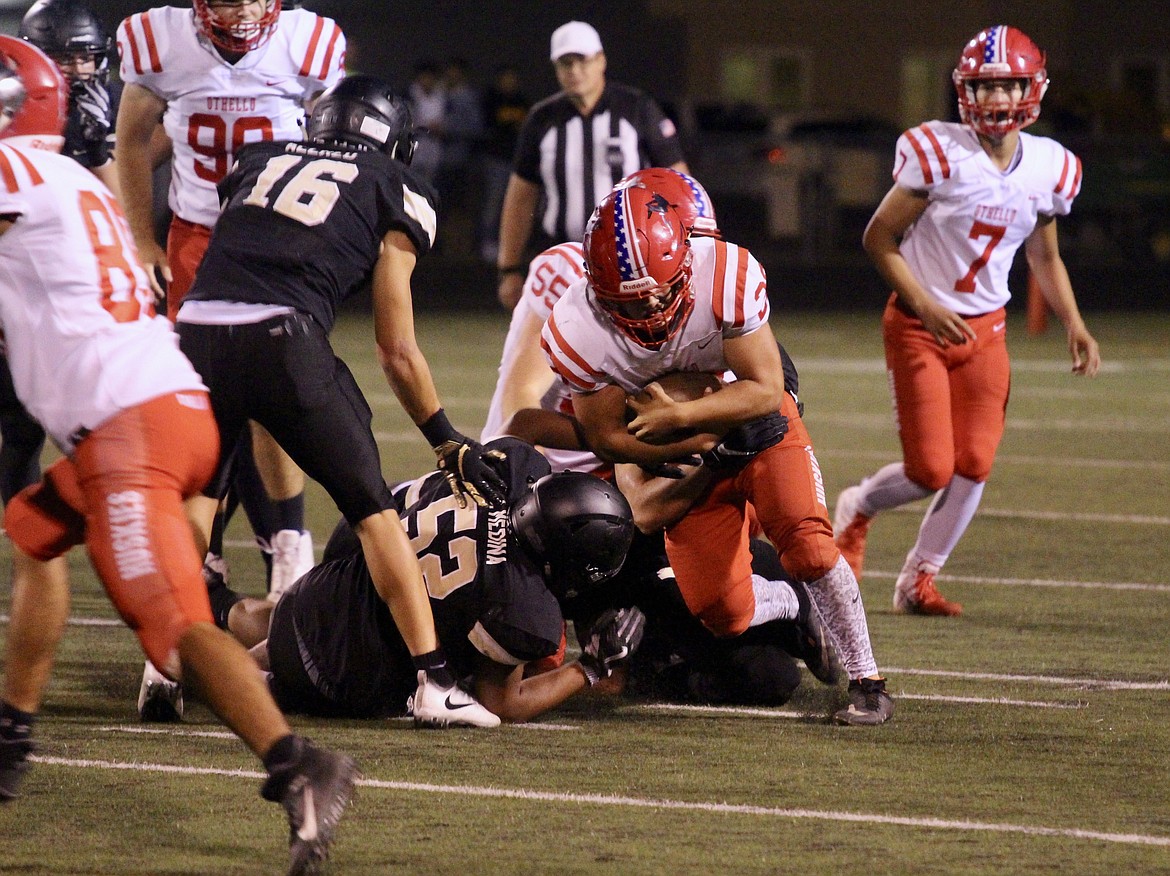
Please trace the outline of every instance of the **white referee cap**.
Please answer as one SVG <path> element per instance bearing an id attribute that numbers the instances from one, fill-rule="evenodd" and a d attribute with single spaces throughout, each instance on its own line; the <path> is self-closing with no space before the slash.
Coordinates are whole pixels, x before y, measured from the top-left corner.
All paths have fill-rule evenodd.
<path id="1" fill-rule="evenodd" d="M 603 51 L 602 44 L 598 33 L 594 27 L 587 23 L 579 21 L 570 21 L 556 29 L 552 34 L 550 60 L 555 62 L 564 55 L 571 54 L 577 54 L 587 57 L 592 56 Z"/>

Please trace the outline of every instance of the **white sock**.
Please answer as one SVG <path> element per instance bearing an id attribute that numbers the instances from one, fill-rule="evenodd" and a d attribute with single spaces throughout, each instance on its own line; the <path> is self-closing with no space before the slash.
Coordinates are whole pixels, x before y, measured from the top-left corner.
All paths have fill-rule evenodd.
<path id="1" fill-rule="evenodd" d="M 947 487 L 938 493 L 931 504 L 921 525 L 913 552 L 920 558 L 941 568 L 945 563 L 956 546 L 976 513 L 984 490 L 985 482 L 976 482 L 955 474 Z"/>
<path id="2" fill-rule="evenodd" d="M 793 588 L 786 581 L 771 581 L 753 573 L 752 584 L 755 600 L 755 611 L 748 627 L 755 626 L 777 619 L 792 620 L 797 618 L 799 611 L 799 600 Z"/>
<path id="3" fill-rule="evenodd" d="M 870 518 L 880 511 L 896 507 L 931 495 L 931 491 L 911 481 L 906 475 L 903 462 L 889 464 L 861 482 L 858 511 Z"/>
<path id="4" fill-rule="evenodd" d="M 877 675 L 877 665 L 873 655 L 864 608 L 856 578 L 845 559 L 840 556 L 834 567 L 824 576 L 809 584 L 809 593 L 821 617 L 825 629 L 832 638 L 843 666 L 850 679 Z"/>

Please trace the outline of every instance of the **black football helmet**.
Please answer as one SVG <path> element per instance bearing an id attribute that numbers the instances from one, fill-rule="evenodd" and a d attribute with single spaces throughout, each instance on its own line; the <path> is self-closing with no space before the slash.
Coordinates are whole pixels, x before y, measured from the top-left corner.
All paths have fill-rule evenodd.
<path id="1" fill-rule="evenodd" d="M 542 477 L 508 509 L 512 532 L 525 553 L 542 569 L 550 590 L 561 600 L 573 598 L 590 587 L 608 580 L 620 571 L 634 535 L 633 515 L 627 500 L 613 485 L 593 475 L 577 472 L 559 472 Z"/>
<path id="2" fill-rule="evenodd" d="M 97 71 L 91 76 L 104 85 L 108 79 L 110 55 L 114 41 L 97 16 L 80 0 L 38 0 L 23 17 L 17 35 L 37 46 L 60 66 L 64 60 L 83 54 L 92 56 Z M 88 75 L 80 78 L 89 79 Z"/>
<path id="3" fill-rule="evenodd" d="M 388 85 L 376 77 L 365 75 L 353 75 L 345 78 L 322 94 L 315 105 L 308 124 L 309 139 L 325 142 L 341 142 L 362 148 L 371 148 L 385 153 L 404 164 L 410 164 L 416 144 L 411 112 L 406 102 L 396 97 Z"/>

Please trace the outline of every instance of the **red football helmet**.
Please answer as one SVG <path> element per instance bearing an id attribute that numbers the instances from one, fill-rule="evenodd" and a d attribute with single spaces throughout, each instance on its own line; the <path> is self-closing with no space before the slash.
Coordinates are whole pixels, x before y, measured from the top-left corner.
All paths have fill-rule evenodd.
<path id="1" fill-rule="evenodd" d="M 704 187 L 693 176 L 668 168 L 654 167 L 636 171 L 619 181 L 618 187 L 640 184 L 664 195 L 673 207 L 677 210 L 684 225 L 691 233 L 701 236 L 722 237 L 717 225 L 713 205 Z"/>
<path id="2" fill-rule="evenodd" d="M 586 228 L 584 246 L 586 271 L 596 299 L 618 329 L 644 348 L 656 349 L 680 331 L 693 306 L 693 290 L 691 284 L 691 254 L 687 231 L 678 213 L 665 196 L 641 185 L 615 188 L 596 208 Z"/>
<path id="3" fill-rule="evenodd" d="M 277 24 L 281 10 L 281 0 L 264 0 L 266 9 L 264 14 L 259 20 L 252 22 L 241 22 L 231 25 L 225 25 L 211 9 L 209 0 L 193 0 L 196 19 L 200 31 L 215 45 L 222 50 L 233 53 L 245 53 L 258 48 L 265 44 L 271 36 Z"/>
<path id="4" fill-rule="evenodd" d="M 27 41 L 0 34 L 0 116 L 9 122 L 0 133 L 0 138 L 19 145 L 59 152 L 64 143 L 63 132 L 67 118 L 69 90 L 56 64 L 38 48 Z"/>
<path id="5" fill-rule="evenodd" d="M 1040 104 L 1048 86 L 1045 54 L 1024 32 L 1009 26 L 1000 25 L 984 29 L 966 44 L 952 77 L 957 94 L 961 120 L 977 132 L 989 137 L 998 138 L 1013 130 L 1025 127 L 1035 121 L 1040 113 Z M 1013 79 L 1021 82 L 1023 93 L 1010 113 L 981 107 L 975 94 L 979 81 L 990 79 Z"/>

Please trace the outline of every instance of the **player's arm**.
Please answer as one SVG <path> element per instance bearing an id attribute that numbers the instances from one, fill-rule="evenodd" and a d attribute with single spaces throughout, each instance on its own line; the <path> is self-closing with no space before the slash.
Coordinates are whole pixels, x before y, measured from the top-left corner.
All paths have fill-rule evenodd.
<path id="1" fill-rule="evenodd" d="M 701 433 L 680 440 L 667 443 L 651 444 L 636 437 L 628 431 L 625 416 L 627 401 L 626 393 L 618 386 L 609 385 L 590 393 L 573 392 L 573 405 L 587 444 L 601 459 L 612 463 L 627 462 L 651 466 L 700 453 L 715 446 L 717 435 Z"/>
<path id="2" fill-rule="evenodd" d="M 523 440 L 538 447 L 566 450 L 588 450 L 581 427 L 575 417 L 555 411 L 529 407 L 518 410 L 504 424 L 503 433 Z"/>
<path id="3" fill-rule="evenodd" d="M 143 86 L 131 83 L 126 85 L 122 95 L 117 122 L 118 139 L 116 168 L 122 196 L 121 201 L 133 234 L 140 260 L 145 268 L 156 296 L 162 297 L 163 291 L 155 275 L 156 266 L 168 282 L 173 278 L 165 252 L 154 238 L 152 161 L 158 148 L 152 149 L 152 142 L 166 108 L 166 101 Z"/>
<path id="4" fill-rule="evenodd" d="M 501 272 L 498 287 L 498 296 L 501 303 L 509 309 L 514 308 L 520 299 L 524 278 L 522 263 L 527 243 L 530 236 L 541 189 L 539 185 L 513 173 L 510 178 L 501 209 L 497 265 Z"/>
<path id="5" fill-rule="evenodd" d="M 389 383 L 404 409 L 421 431 L 437 455 L 438 462 L 461 506 L 469 499 L 479 505 L 502 506 L 506 498 L 506 487 L 500 475 L 493 467 L 505 458 L 499 450 L 485 451 L 481 445 L 455 430 L 442 410 L 429 366 L 416 340 L 410 279 L 417 259 L 417 249 L 405 233 L 392 229 L 384 237 L 380 254 L 373 271 L 372 290 L 375 337 L 380 365 Z"/>
<path id="6" fill-rule="evenodd" d="M 641 533 L 649 535 L 672 526 L 680 520 L 709 487 L 714 477 L 712 469 L 706 466 L 691 466 L 679 467 L 683 477 L 678 479 L 656 476 L 635 465 L 621 464 L 614 467 L 615 482 L 631 506 L 635 524 Z"/>
<path id="7" fill-rule="evenodd" d="M 112 156 L 109 162 L 99 167 L 92 168 L 91 171 L 110 191 L 120 203 L 124 203 L 121 192 L 121 187 L 116 166 L 116 161 Z"/>
<path id="8" fill-rule="evenodd" d="M 1056 315 L 1065 324 L 1074 373 L 1092 377 L 1096 375 L 1100 366 L 1099 344 L 1088 331 L 1080 314 L 1067 270 L 1060 253 L 1055 217 L 1041 215 L 1035 228 L 1024 244 L 1029 268 L 1045 300 Z"/>
<path id="9" fill-rule="evenodd" d="M 635 437 L 647 441 L 656 441 L 680 429 L 691 429 L 722 436 L 730 429 L 779 411 L 784 390 L 783 367 L 777 344 L 765 322 L 761 327 L 745 335 L 724 340 L 724 354 L 728 365 L 739 379 L 716 391 L 691 400 L 675 400 L 656 383 L 649 384 L 643 392 L 626 400 L 635 415 L 627 427 Z"/>
<path id="10" fill-rule="evenodd" d="M 552 384 L 554 375 L 540 346 L 540 336 L 545 320 L 534 312 L 526 305 L 520 309 L 524 311 L 513 348 L 515 355 L 511 360 L 506 362 L 499 378 L 498 392 L 500 396 L 502 418 L 506 420 L 522 408 L 538 408 L 544 394 Z"/>
<path id="11" fill-rule="evenodd" d="M 960 344 L 975 338 L 974 330 L 958 315 L 936 301 L 924 288 L 901 253 L 899 243 L 906 230 L 921 217 L 928 205 L 927 193 L 895 184 L 886 195 L 871 218 L 863 234 L 863 247 L 882 277 L 898 295 L 900 300 L 918 316 L 940 346 L 946 346 L 950 343 Z"/>
<path id="12" fill-rule="evenodd" d="M 524 722 L 560 705 L 572 696 L 588 688 L 589 684 L 581 667 L 576 662 L 524 679 L 524 665 L 508 666 L 478 655 L 475 677 L 475 695 L 482 705 L 507 722 Z"/>
<path id="13" fill-rule="evenodd" d="M 415 424 L 420 426 L 441 409 L 429 365 L 417 343 L 410 282 L 417 259 L 417 250 L 407 235 L 399 230 L 391 230 L 385 235 L 372 278 L 372 297 L 375 338 L 380 364 L 388 382 L 406 412 Z"/>

